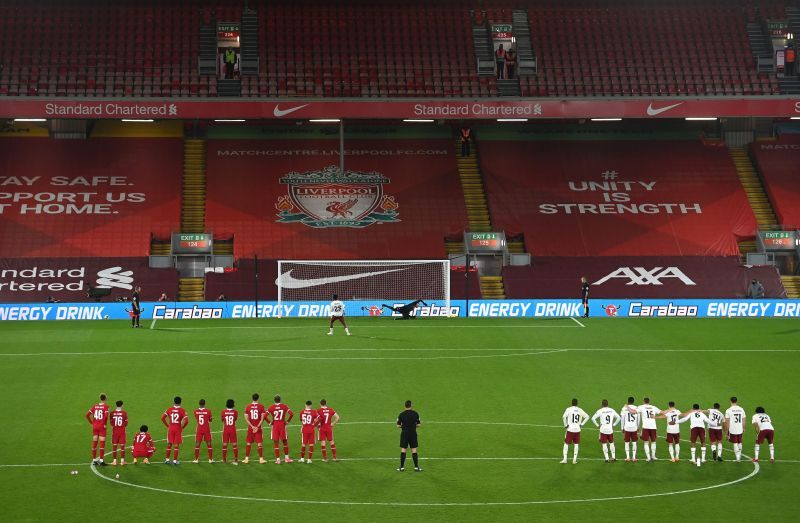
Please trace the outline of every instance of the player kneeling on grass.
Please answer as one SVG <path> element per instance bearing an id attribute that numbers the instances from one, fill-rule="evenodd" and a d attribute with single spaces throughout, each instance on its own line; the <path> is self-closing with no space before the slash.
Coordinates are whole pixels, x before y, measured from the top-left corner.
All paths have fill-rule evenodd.
<path id="1" fill-rule="evenodd" d="M 277 394 L 274 398 L 274 404 L 270 406 L 267 410 L 270 417 L 271 433 L 271 439 L 273 442 L 276 459 L 276 464 L 280 464 L 280 443 L 283 442 L 284 459 L 285 464 L 294 461 L 289 458 L 289 450 L 286 426 L 291 420 L 294 414 L 289 407 L 281 402 L 281 397 Z"/>
<path id="2" fill-rule="evenodd" d="M 308 399 L 305 404 L 305 408 L 300 412 L 301 426 L 301 456 L 299 460 L 301 463 L 305 462 L 306 451 L 308 447 L 308 456 L 307 463 L 311 464 L 313 455 L 315 440 L 315 428 L 318 423 L 319 419 L 317 412 L 311 408 L 312 402 Z"/>
<path id="3" fill-rule="evenodd" d="M 766 413 L 764 407 L 756 407 L 754 415 L 752 419 L 753 424 L 757 432 L 757 437 L 754 452 L 753 462 L 759 462 L 759 457 L 760 445 L 766 440 L 768 443 L 770 454 L 770 461 L 774 463 L 775 459 L 774 446 L 774 427 L 772 424 L 770 416 Z"/>
<path id="4" fill-rule="evenodd" d="M 133 460 L 133 465 L 137 464 L 137 458 L 143 458 L 143 464 L 150 464 L 149 459 L 153 456 L 155 449 L 151 435 L 148 432 L 148 425 L 142 425 L 139 432 L 134 438 L 134 442 L 132 450 Z"/>
<path id="5" fill-rule="evenodd" d="M 124 402 L 120 400 L 116 402 L 116 408 L 111 414 L 112 436 L 112 452 L 113 458 L 112 465 L 117 465 L 117 456 L 118 450 L 121 454 L 121 466 L 125 465 L 126 430 L 128 419 L 127 413 L 122 408 Z"/>
<path id="6" fill-rule="evenodd" d="M 330 305 L 331 316 L 330 319 L 328 335 L 333 335 L 333 326 L 336 321 L 340 322 L 343 326 L 347 335 L 351 334 L 344 318 L 345 312 L 345 306 L 343 302 L 338 300 L 338 295 L 333 293 L 333 300 Z"/>
<path id="7" fill-rule="evenodd" d="M 236 422 L 238 418 L 238 413 L 234 408 L 234 400 L 229 398 L 226 402 L 226 407 L 222 412 L 221 416 L 223 423 L 223 433 L 222 437 L 223 441 L 222 456 L 223 463 L 227 463 L 228 444 L 232 444 L 234 455 L 234 460 L 233 465 L 238 465 L 238 443 L 236 427 Z"/>
<path id="8" fill-rule="evenodd" d="M 161 421 L 168 429 L 168 435 L 166 449 L 165 465 L 171 463 L 169 458 L 171 450 L 173 455 L 172 464 L 177 465 L 180 463 L 178 459 L 180 446 L 182 442 L 182 435 L 183 431 L 188 424 L 188 416 L 185 410 L 181 406 L 182 399 L 178 395 L 174 399 L 174 405 L 166 410 L 161 417 Z"/>
<path id="9" fill-rule="evenodd" d="M 595 426 L 599 427 L 599 438 L 606 463 L 609 463 L 609 452 L 610 450 L 611 461 L 616 461 L 615 452 L 613 428 L 621 419 L 614 409 L 608 407 L 608 401 L 604 398 L 601 408 L 592 416 L 591 420 Z"/>
<path id="10" fill-rule="evenodd" d="M 333 461 L 338 461 L 337 456 L 336 447 L 333 435 L 333 426 L 339 421 L 340 417 L 332 408 L 328 406 L 326 399 L 320 400 L 320 407 L 317 411 L 319 418 L 319 430 L 318 439 L 321 444 L 321 449 L 323 458 L 323 462 L 327 462 L 327 453 L 326 442 L 330 442 L 330 447 L 332 454 Z"/>
<path id="11" fill-rule="evenodd" d="M 562 421 L 566 429 L 563 450 L 563 460 L 559 463 L 566 464 L 570 444 L 573 444 L 573 464 L 577 463 L 579 448 L 581 427 L 589 420 L 588 414 L 579 407 L 577 399 L 572 399 L 571 406 L 566 409 L 562 417 Z"/>
<path id="12" fill-rule="evenodd" d="M 692 410 L 688 412 L 685 416 L 677 421 L 677 423 L 683 423 L 690 420 L 690 427 L 691 431 L 690 435 L 691 447 L 691 460 L 699 467 L 702 463 L 706 462 L 706 453 L 705 440 L 706 434 L 705 430 L 707 425 L 711 423 L 705 413 L 700 410 L 699 404 L 694 404 Z M 699 439 L 701 450 L 701 458 L 696 460 L 696 444 Z"/>
<path id="13" fill-rule="evenodd" d="M 193 463 L 198 463 L 201 444 L 205 440 L 207 447 L 209 464 L 213 462 L 212 435 L 211 436 L 210 424 L 212 420 L 212 415 L 210 410 L 205 407 L 205 400 L 200 398 L 198 407 L 194 412 L 197 425 L 195 439 L 195 451 Z"/>

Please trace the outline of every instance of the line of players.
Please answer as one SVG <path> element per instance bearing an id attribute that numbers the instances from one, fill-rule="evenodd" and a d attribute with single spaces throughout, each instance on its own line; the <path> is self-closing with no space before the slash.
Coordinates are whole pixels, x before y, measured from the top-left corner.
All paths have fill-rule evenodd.
<path id="1" fill-rule="evenodd" d="M 581 429 L 590 419 L 599 430 L 599 439 L 606 463 L 616 461 L 616 450 L 614 444 L 614 426 L 619 424 L 623 434 L 626 462 L 637 462 L 637 443 L 641 437 L 647 462 L 656 461 L 657 419 L 667 419 L 666 438 L 671 462 L 680 462 L 680 424 L 688 421 L 690 425 L 691 462 L 699 466 L 706 461 L 706 428 L 708 432 L 713 461 L 722 461 L 723 439 L 731 441 L 736 462 L 741 461 L 742 451 L 742 437 L 745 430 L 745 412 L 735 396 L 730 399 L 732 405 L 722 414 L 719 403 L 714 403 L 713 408 L 703 409 L 696 403 L 688 412 L 682 412 L 676 408 L 674 402 L 669 401 L 669 408 L 663 411 L 651 404 L 649 398 L 644 398 L 642 405 L 636 406 L 633 397 L 629 397 L 627 402 L 618 413 L 608 406 L 608 400 L 602 400 L 602 407 L 591 417 L 578 406 L 578 400 L 573 398 L 571 406 L 565 410 L 562 419 L 566 432 L 564 441 L 562 465 L 567 463 L 569 444 L 573 445 L 573 464 L 577 464 Z M 760 447 L 766 440 L 769 447 L 770 461 L 774 463 L 774 425 L 763 407 L 756 407 L 752 420 L 756 432 L 756 441 L 753 462 L 758 462 Z M 698 442 L 700 446 L 700 456 L 695 455 Z"/>
<path id="2" fill-rule="evenodd" d="M 242 410 L 247 426 L 245 457 L 242 463 L 248 463 L 252 445 L 256 444 L 260 463 L 266 463 L 263 454 L 263 427 L 265 423 L 270 427 L 270 437 L 273 442 L 276 463 L 281 464 L 280 449 L 282 443 L 285 463 L 291 463 L 286 427 L 294 417 L 294 412 L 276 394 L 273 404 L 267 407 L 260 403 L 258 394 L 252 394 L 252 401 Z M 93 428 L 92 449 L 92 465 L 105 466 L 105 445 L 108 423 L 112 428 L 112 465 L 117 465 L 117 456 L 120 452 L 120 465 L 124 466 L 127 441 L 126 431 L 128 416 L 121 401 L 116 401 L 116 408 L 111 412 L 105 394 L 101 394 L 98 402 L 89 409 L 85 417 Z M 329 446 L 333 460 L 337 462 L 337 453 L 332 428 L 339 422 L 340 416 L 322 398 L 318 409 L 313 409 L 311 400 L 305 402 L 305 407 L 299 414 L 301 425 L 301 453 L 300 462 L 312 463 L 315 441 L 320 441 L 323 461 L 327 461 L 327 451 Z M 178 465 L 180 447 L 183 442 L 183 433 L 189 423 L 189 416 L 181 405 L 182 399 L 175 396 L 174 404 L 162 414 L 161 421 L 167 429 L 167 439 L 165 463 Z M 235 400 L 229 399 L 221 413 L 222 426 L 222 462 L 227 463 L 229 445 L 234 455 L 233 465 L 239 465 L 237 426 L 239 413 L 235 408 Z M 211 431 L 212 413 L 206 406 L 205 400 L 201 399 L 194 413 L 196 424 L 194 463 L 198 463 L 202 442 L 206 444 L 209 464 L 214 462 Z M 131 447 L 134 465 L 140 457 L 146 465 L 155 453 L 154 442 L 147 425 L 142 425 L 135 436 Z"/>

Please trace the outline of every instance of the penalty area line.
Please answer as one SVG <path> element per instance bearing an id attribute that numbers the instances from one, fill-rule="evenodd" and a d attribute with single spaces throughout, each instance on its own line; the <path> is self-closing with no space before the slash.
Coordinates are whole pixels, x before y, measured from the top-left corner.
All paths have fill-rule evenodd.
<path id="1" fill-rule="evenodd" d="M 574 317 L 570 317 L 571 320 L 578 324 L 581 328 L 585 328 L 585 325 L 580 321 Z"/>

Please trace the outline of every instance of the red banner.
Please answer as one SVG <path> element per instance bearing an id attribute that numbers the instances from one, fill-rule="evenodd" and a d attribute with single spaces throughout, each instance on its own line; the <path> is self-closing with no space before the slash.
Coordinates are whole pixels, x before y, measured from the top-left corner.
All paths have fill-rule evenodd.
<path id="1" fill-rule="evenodd" d="M 216 234 L 235 235 L 236 256 L 248 257 L 256 254 L 263 258 L 328 259 L 350 259 L 441 258 L 445 255 L 444 236 L 463 230 L 467 222 L 466 210 L 457 172 L 454 142 L 448 139 L 352 139 L 347 141 L 345 173 L 339 172 L 339 141 L 334 139 L 285 140 L 209 140 L 207 147 L 208 189 L 207 227 Z"/>
<path id="2" fill-rule="evenodd" d="M 11 139 L 0 139 L 0 157 L 4 159 L 0 177 L 0 251 L 6 256 L 22 257 L 143 256 L 148 255 L 151 233 L 167 238 L 170 232 L 178 227 L 180 200 L 180 175 L 182 168 L 182 141 L 178 139 L 126 139 L 106 138 L 87 140 Z"/>
<path id="3" fill-rule="evenodd" d="M 524 232 L 526 245 L 535 256 L 738 255 L 737 240 L 755 235 L 756 222 L 727 151 L 716 147 L 706 147 L 698 142 L 647 142 L 641 141 L 591 142 L 497 141 L 485 140 L 480 143 L 481 159 L 494 226 L 509 233 Z"/>
<path id="4" fill-rule="evenodd" d="M 481 119 L 514 118 L 540 119 L 611 118 L 756 117 L 787 117 L 800 115 L 800 97 L 745 98 L 708 98 L 704 99 L 670 98 L 557 99 L 551 98 L 515 100 L 461 100 L 457 99 L 437 100 L 374 99 L 368 100 L 307 100 L 303 99 L 267 100 L 176 99 L 156 100 L 7 98 L 0 98 L 0 118 L 73 118 L 92 119 L 115 118 L 161 119 L 220 118 L 283 119 L 339 118 L 356 119 Z"/>

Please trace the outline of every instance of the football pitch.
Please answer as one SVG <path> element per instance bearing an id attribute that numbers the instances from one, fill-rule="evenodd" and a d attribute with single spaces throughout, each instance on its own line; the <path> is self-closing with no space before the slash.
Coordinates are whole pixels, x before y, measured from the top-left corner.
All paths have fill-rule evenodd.
<path id="1" fill-rule="evenodd" d="M 0 322 L 0 380 L 4 405 L 0 412 L 4 443 L 0 449 L 0 496 L 4 521 L 37 520 L 189 520 L 256 519 L 363 521 L 403 519 L 477 521 L 677 519 L 780 521 L 796 520 L 800 504 L 796 491 L 800 481 L 799 393 L 800 325 L 796 319 L 458 319 L 396 321 L 386 318 L 350 318 L 352 337 L 337 327 L 335 336 L 326 336 L 327 320 L 302 319 L 159 321 L 155 329 L 132 329 L 126 322 Z M 664 440 L 665 422 L 659 419 L 658 462 L 646 463 L 640 443 L 638 463 L 625 463 L 620 432 L 616 428 L 617 463 L 605 463 L 591 421 L 583 428 L 579 464 L 560 464 L 564 432 L 560 417 L 574 396 L 591 416 L 605 398 L 617 411 L 631 394 L 639 404 L 646 395 L 661 409 L 671 400 L 684 412 L 695 402 L 706 408 L 719 401 L 724 412 L 734 394 L 748 413 L 743 454 L 753 455 L 754 432 L 749 420 L 756 406 L 764 406 L 776 427 L 776 463 L 770 463 L 766 444 L 761 449 L 761 463 L 735 462 L 728 443 L 721 463 L 709 461 L 699 468 L 689 463 L 688 424 L 682 426 L 681 463 L 671 463 Z M 342 418 L 334 430 L 339 461 L 324 463 L 317 444 L 313 464 L 208 464 L 203 446 L 200 464 L 192 464 L 195 424 L 191 413 L 203 397 L 213 413 L 215 459 L 221 459 L 220 412 L 231 397 L 240 411 L 256 391 L 266 405 L 277 392 L 297 415 L 306 400 L 326 399 Z M 83 416 L 103 391 L 111 403 L 122 398 L 129 416 L 128 444 L 141 424 L 148 424 L 157 446 L 152 465 L 90 467 L 91 428 Z M 406 399 L 412 399 L 423 420 L 419 433 L 422 472 L 397 472 L 399 434 L 394 422 Z M 163 465 L 165 430 L 159 416 L 179 394 L 191 418 L 184 436 L 180 467 Z M 299 458 L 299 419 L 289 424 L 291 457 Z M 239 414 L 240 460 L 243 456 L 245 422 Z M 272 457 L 271 443 L 265 442 L 265 458 Z"/>

